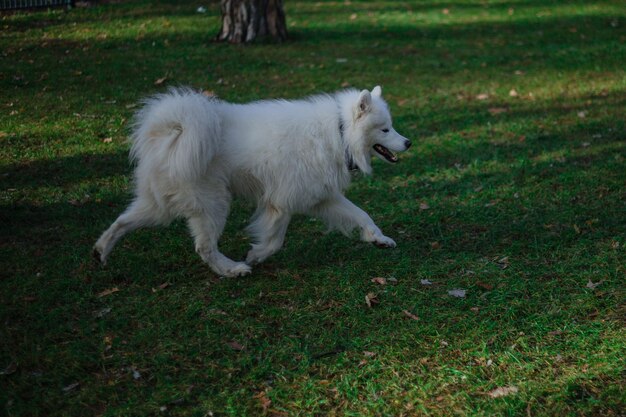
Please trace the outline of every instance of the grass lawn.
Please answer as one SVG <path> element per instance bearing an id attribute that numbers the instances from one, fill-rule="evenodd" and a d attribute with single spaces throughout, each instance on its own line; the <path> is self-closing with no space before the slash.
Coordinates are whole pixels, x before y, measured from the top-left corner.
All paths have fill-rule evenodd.
<path id="1" fill-rule="evenodd" d="M 0 18 L 0 416 L 51 416 L 55 415 L 314 416 L 623 416 L 626 408 L 626 277 L 626 9 L 622 1 L 459 0 L 455 1 L 286 1 L 290 41 L 282 44 L 224 45 L 211 42 L 219 27 L 219 4 L 195 1 L 155 2 L 132 0 L 79 9 L 12 13 Z M 132 233 L 115 248 L 105 269 L 91 260 L 91 245 L 130 202 L 127 123 L 141 98 L 172 85 L 192 85 L 234 102 L 274 97 L 292 98 L 349 86 L 370 88 L 381 83 L 399 132 L 413 140 L 413 146 L 394 167 L 376 160 L 372 178 L 356 175 L 347 196 L 366 210 L 399 247 L 384 251 L 336 233 L 325 234 L 321 223 L 300 216 L 291 224 L 284 249 L 242 279 L 219 279 L 197 257 L 184 223 Z M 221 245 L 225 254 L 242 260 L 251 242 L 242 231 L 253 209 L 246 202 L 235 202 Z M 466 290 L 464 298 L 448 295 L 452 289 Z M 365 303 L 367 294 L 379 301 L 370 308 Z M 388 279 L 385 285 L 371 281 L 377 276 Z"/>

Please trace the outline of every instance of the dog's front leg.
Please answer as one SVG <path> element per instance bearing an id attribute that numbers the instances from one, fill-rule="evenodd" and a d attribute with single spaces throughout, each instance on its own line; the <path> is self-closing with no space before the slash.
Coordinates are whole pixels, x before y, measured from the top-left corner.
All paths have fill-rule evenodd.
<path id="1" fill-rule="evenodd" d="M 377 246 L 385 248 L 394 248 L 396 244 L 394 240 L 384 235 L 368 214 L 342 195 L 339 195 L 334 198 L 316 207 L 312 214 L 324 220 L 330 227 L 338 229 L 346 233 L 355 228 L 361 229 L 361 240 L 375 244 Z"/>

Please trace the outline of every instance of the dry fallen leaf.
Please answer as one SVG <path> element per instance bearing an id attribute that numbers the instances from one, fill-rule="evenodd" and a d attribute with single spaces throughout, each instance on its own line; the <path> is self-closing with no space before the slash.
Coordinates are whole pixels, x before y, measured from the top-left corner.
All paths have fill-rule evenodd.
<path id="1" fill-rule="evenodd" d="M 376 356 L 376 353 L 375 352 L 367 351 L 363 351 L 364 356 L 368 357 L 372 357 Z"/>
<path id="2" fill-rule="evenodd" d="M 266 393 L 265 391 L 261 391 L 253 396 L 253 398 L 258 399 L 261 406 L 263 410 L 263 413 L 266 413 L 272 403 L 272 402 L 268 397 L 267 399 Z"/>
<path id="3" fill-rule="evenodd" d="M 602 280 L 598 282 L 594 283 L 590 280 L 589 279 L 587 285 L 586 283 L 586 288 L 594 289 L 598 286 L 604 282 L 604 280 Z"/>
<path id="4" fill-rule="evenodd" d="M 111 350 L 113 346 L 113 340 L 112 336 L 108 335 L 106 335 L 103 340 L 105 351 L 107 351 Z"/>
<path id="5" fill-rule="evenodd" d="M 485 100 L 489 98 L 489 95 L 486 93 L 480 93 L 482 94 L 478 94 L 476 97 L 477 100 Z"/>
<path id="6" fill-rule="evenodd" d="M 484 289 L 489 291 L 493 289 L 493 285 L 482 282 L 477 282 L 476 285 Z"/>
<path id="7" fill-rule="evenodd" d="M 412 313 L 407 310 L 403 310 L 403 313 L 408 317 L 414 320 L 419 320 L 419 317 Z"/>
<path id="8" fill-rule="evenodd" d="M 167 80 L 167 76 L 160 78 L 158 78 L 154 83 L 154 85 L 157 86 L 161 85 Z"/>
<path id="9" fill-rule="evenodd" d="M 448 291 L 448 294 L 451 296 L 459 298 L 465 298 L 466 294 L 466 290 L 462 289 L 453 289 Z"/>
<path id="10" fill-rule="evenodd" d="M 101 297 L 107 296 L 113 293 L 120 291 L 117 287 L 113 287 L 113 288 L 105 290 L 101 292 L 96 296 Z"/>
<path id="11" fill-rule="evenodd" d="M 370 292 L 365 296 L 365 300 L 368 307 L 370 308 L 374 305 L 379 303 L 379 301 L 376 294 Z"/>
<path id="12" fill-rule="evenodd" d="M 73 390 L 79 386 L 81 384 L 78 382 L 76 382 L 62 388 L 62 391 L 66 393 L 67 393 Z"/>
<path id="13" fill-rule="evenodd" d="M 170 286 L 171 284 L 168 282 L 166 282 L 161 284 L 156 288 L 152 288 L 152 292 L 157 292 L 159 289 L 162 290 Z"/>
<path id="14" fill-rule="evenodd" d="M 111 307 L 107 307 L 93 313 L 95 318 L 101 318 L 110 313 L 112 309 Z"/>
<path id="15" fill-rule="evenodd" d="M 507 112 L 509 110 L 503 107 L 491 107 L 493 108 L 489 108 L 488 111 L 491 115 L 495 115 Z"/>
<path id="16" fill-rule="evenodd" d="M 79 207 L 82 206 L 92 200 L 90 195 L 84 195 L 80 200 L 76 199 L 72 199 L 68 201 L 69 204 L 75 206 L 75 207 Z"/>
<path id="17" fill-rule="evenodd" d="M 419 205 L 419 209 L 422 210 L 426 210 L 430 209 L 430 207 L 427 203 L 423 202 L 422 201 Z"/>
<path id="18" fill-rule="evenodd" d="M 230 347 L 232 349 L 237 351 L 241 351 L 244 350 L 244 346 L 241 345 L 241 344 L 236 341 L 231 341 L 226 343 L 226 345 Z"/>
<path id="19" fill-rule="evenodd" d="M 509 264 L 509 260 L 508 255 L 507 257 L 503 257 L 499 259 L 497 257 L 493 259 L 494 263 L 501 269 L 505 269 L 508 268 Z"/>
<path id="20" fill-rule="evenodd" d="M 387 281 L 385 278 L 381 277 L 376 277 L 371 279 L 371 282 L 381 285 L 386 285 Z"/>
<path id="21" fill-rule="evenodd" d="M 2 371 L 0 371 L 0 375 L 10 375 L 16 372 L 18 367 L 17 363 L 13 362 L 12 362 Z"/>
<path id="22" fill-rule="evenodd" d="M 518 97 L 519 94 L 518 93 L 515 89 L 511 89 L 509 93 L 509 96 L 512 97 Z"/>
<path id="23" fill-rule="evenodd" d="M 518 388 L 514 386 L 509 386 L 505 387 L 499 387 L 487 393 L 488 396 L 492 398 L 496 398 L 511 395 L 509 394 L 514 394 L 518 392 Z"/>
<path id="24" fill-rule="evenodd" d="M 421 285 L 425 285 L 428 286 L 433 284 L 430 280 L 426 279 L 421 279 L 420 281 Z"/>
<path id="25" fill-rule="evenodd" d="M 105 138 L 101 141 L 104 143 L 112 143 L 112 138 L 110 137 L 106 137 L 108 138 Z"/>

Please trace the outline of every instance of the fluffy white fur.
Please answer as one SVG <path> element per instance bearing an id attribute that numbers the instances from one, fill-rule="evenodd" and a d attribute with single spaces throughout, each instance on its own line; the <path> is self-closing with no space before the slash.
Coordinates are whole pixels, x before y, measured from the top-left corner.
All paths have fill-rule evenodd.
<path id="1" fill-rule="evenodd" d="M 384 247 L 395 247 L 395 241 L 384 235 L 367 214 L 342 195 L 350 181 L 349 164 L 353 164 L 366 174 L 371 174 L 371 156 L 376 155 L 391 162 L 398 160 L 389 151 L 405 151 L 411 143 L 393 129 L 388 107 L 381 95 L 381 87 L 375 87 L 372 92 L 351 90 L 294 101 L 260 101 L 247 104 L 233 104 L 207 97 L 187 89 L 174 89 L 147 100 L 136 116 L 131 141 L 131 156 L 135 161 L 135 197 L 132 203 L 102 235 L 94 246 L 96 257 L 104 264 L 117 241 L 125 234 L 139 227 L 167 224 L 176 217 L 185 217 L 195 241 L 196 251 L 214 272 L 222 276 L 237 276 L 249 273 L 253 264 L 261 262 L 281 248 L 292 214 L 302 213 L 317 217 L 346 234 L 355 228 L 360 229 L 362 240 Z M 232 195 L 239 195 L 253 200 L 258 207 L 248 228 L 254 242 L 245 262 L 234 262 L 219 251 L 218 242 L 227 218 Z"/>

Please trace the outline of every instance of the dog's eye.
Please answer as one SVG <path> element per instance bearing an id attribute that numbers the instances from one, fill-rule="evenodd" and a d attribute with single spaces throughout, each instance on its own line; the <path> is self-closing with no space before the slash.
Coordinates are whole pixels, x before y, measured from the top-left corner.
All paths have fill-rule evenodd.
<path id="1" fill-rule="evenodd" d="M 389 132 L 389 129 L 385 128 L 386 129 L 382 129 L 382 132 L 387 133 Z"/>

